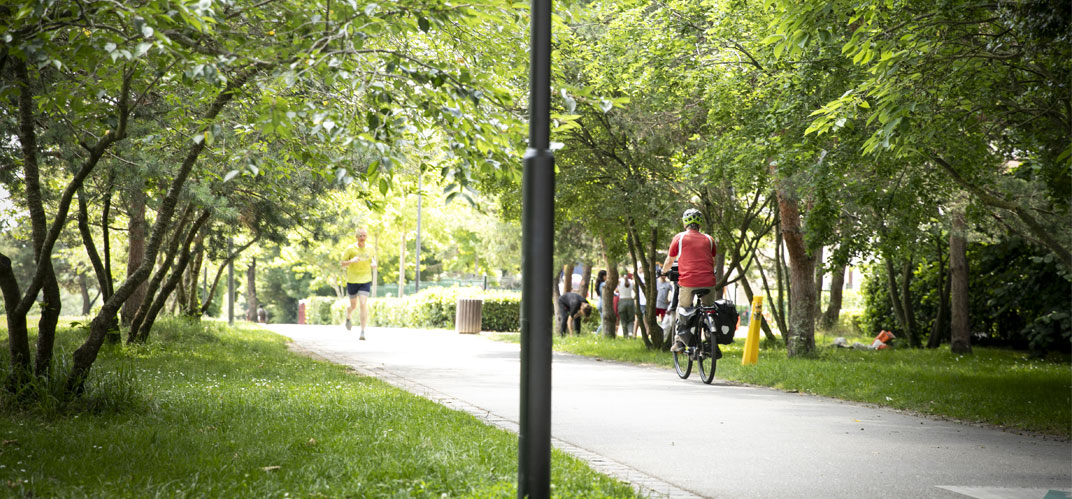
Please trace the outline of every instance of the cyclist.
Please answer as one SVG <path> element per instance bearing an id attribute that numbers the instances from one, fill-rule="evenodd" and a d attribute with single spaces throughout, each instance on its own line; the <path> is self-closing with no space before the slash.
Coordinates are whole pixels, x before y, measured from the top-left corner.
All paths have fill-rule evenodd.
<path id="1" fill-rule="evenodd" d="M 675 235 L 670 245 L 667 257 L 662 266 L 663 269 L 670 269 L 672 263 L 676 258 L 678 265 L 679 306 L 690 307 L 693 302 L 693 293 L 698 289 L 706 289 L 710 290 L 701 299 L 703 306 L 712 306 L 715 300 L 714 287 L 716 280 L 714 269 L 714 260 L 716 252 L 716 246 L 712 237 L 700 231 L 700 226 L 704 221 L 702 213 L 698 209 L 689 208 L 681 215 L 685 231 Z M 686 343 L 680 332 L 684 326 L 679 316 L 678 332 L 671 350 L 677 353 L 685 351 Z"/>

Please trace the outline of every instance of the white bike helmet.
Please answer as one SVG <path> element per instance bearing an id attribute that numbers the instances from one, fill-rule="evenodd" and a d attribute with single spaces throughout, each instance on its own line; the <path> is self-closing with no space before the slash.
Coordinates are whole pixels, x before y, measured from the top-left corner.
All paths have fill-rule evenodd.
<path id="1" fill-rule="evenodd" d="M 702 213 L 698 210 L 694 208 L 690 208 L 683 213 L 682 218 L 683 225 L 686 227 L 691 224 L 697 224 L 698 226 L 702 224 L 704 219 Z"/>

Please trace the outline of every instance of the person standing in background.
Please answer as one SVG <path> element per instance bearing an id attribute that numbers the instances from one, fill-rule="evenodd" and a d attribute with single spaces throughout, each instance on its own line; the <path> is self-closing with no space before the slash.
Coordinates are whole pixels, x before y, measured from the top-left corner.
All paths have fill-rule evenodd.
<path id="1" fill-rule="evenodd" d="M 599 313 L 600 322 L 594 334 L 601 334 L 603 322 L 602 291 L 606 281 L 607 270 L 600 270 L 598 273 L 595 288 L 597 296 L 597 309 Z"/>
<path id="2" fill-rule="evenodd" d="M 636 311 L 634 296 L 634 287 L 630 273 L 623 272 L 624 278 L 622 278 L 617 289 L 618 293 L 618 299 L 617 310 L 621 326 L 622 336 L 631 336 L 632 334 Z"/>
<path id="3" fill-rule="evenodd" d="M 673 285 L 660 271 L 656 286 L 657 290 L 656 307 L 656 313 L 659 320 L 662 321 L 670 305 L 670 298 Z"/>

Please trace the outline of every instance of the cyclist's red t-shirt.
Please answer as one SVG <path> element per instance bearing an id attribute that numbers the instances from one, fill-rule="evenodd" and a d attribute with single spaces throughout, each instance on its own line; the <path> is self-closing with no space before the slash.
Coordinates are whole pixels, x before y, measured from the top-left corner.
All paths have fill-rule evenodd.
<path id="1" fill-rule="evenodd" d="M 677 258 L 679 275 L 678 285 L 692 288 L 703 287 L 710 287 L 716 285 L 716 277 L 714 273 L 714 257 L 716 253 L 716 246 L 710 237 L 695 230 L 690 229 L 685 232 L 675 235 L 670 245 L 669 256 Z M 679 255 L 679 238 L 684 238 L 681 242 L 681 255 Z"/>

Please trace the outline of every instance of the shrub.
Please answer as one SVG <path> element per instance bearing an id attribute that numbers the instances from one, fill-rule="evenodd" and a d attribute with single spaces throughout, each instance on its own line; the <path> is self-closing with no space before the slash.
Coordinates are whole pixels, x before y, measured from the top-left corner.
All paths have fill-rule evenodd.
<path id="1" fill-rule="evenodd" d="M 862 322 L 863 313 L 859 310 L 846 310 L 844 309 L 840 311 L 838 320 L 836 323 L 827 328 L 820 328 L 818 325 L 817 328 L 826 334 L 834 336 L 854 337 L 859 336 L 869 337 L 865 332 Z"/>
<path id="2" fill-rule="evenodd" d="M 501 291 L 489 291 L 484 294 L 484 301 L 482 311 L 482 329 L 486 331 L 520 331 L 520 315 L 521 297 L 519 292 Z M 598 319 L 598 314 L 594 312 L 590 317 Z"/>
<path id="3" fill-rule="evenodd" d="M 328 324 L 341 324 L 345 322 L 346 312 L 349 308 L 350 304 L 349 298 L 338 298 L 331 302 L 329 309 L 330 311 L 331 322 Z M 355 321 L 359 321 L 359 316 L 352 316 Z M 359 313 L 359 309 L 354 311 Z"/>
<path id="4" fill-rule="evenodd" d="M 433 288 L 424 290 L 414 295 L 401 298 L 377 298 L 369 302 L 370 324 L 375 326 L 398 327 L 420 327 L 454 329 L 457 298 L 482 298 L 482 331 L 518 331 L 520 327 L 520 294 L 516 292 L 502 291 L 489 291 L 485 292 L 478 288 L 455 288 Z"/>
<path id="5" fill-rule="evenodd" d="M 311 324 L 334 324 L 341 323 L 343 316 L 339 315 L 337 320 L 333 313 L 334 305 L 338 302 L 346 303 L 347 299 L 314 296 L 306 299 L 306 323 Z M 345 308 L 342 312 L 345 313 Z"/>
<path id="6" fill-rule="evenodd" d="M 1072 316 L 1068 312 L 1068 299 L 1072 286 L 1052 256 L 1016 238 L 1007 238 L 994 242 L 971 242 L 967 249 L 969 277 L 969 312 L 973 344 L 1005 346 L 1032 351 L 1040 355 L 1052 350 L 1067 353 L 1072 350 Z M 874 264 L 862 289 L 864 311 L 856 322 L 865 336 L 883 329 L 892 331 L 902 338 L 903 332 L 895 319 L 889 296 L 886 271 L 882 264 Z M 940 303 L 938 270 L 934 257 L 920 258 L 914 270 L 911 307 L 917 323 L 921 340 L 925 343 L 930 332 Z M 941 325 L 941 333 L 947 336 L 949 327 L 947 322 Z"/>

